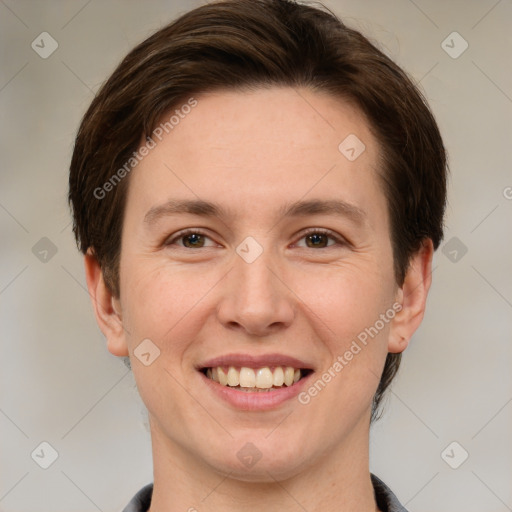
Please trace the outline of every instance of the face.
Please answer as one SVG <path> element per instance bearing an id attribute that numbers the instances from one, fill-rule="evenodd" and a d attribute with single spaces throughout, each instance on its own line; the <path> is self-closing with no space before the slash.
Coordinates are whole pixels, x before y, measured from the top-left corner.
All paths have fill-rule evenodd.
<path id="1" fill-rule="evenodd" d="M 196 96 L 197 105 L 167 134 L 131 172 L 123 230 L 120 269 L 120 297 L 115 306 L 124 328 L 120 334 L 108 336 L 113 353 L 129 352 L 140 395 L 148 408 L 153 439 L 162 453 L 186 459 L 243 480 L 268 480 L 268 474 L 290 477 L 351 446 L 356 450 L 366 446 L 372 398 L 376 390 L 388 350 L 400 293 L 395 281 L 386 201 L 378 177 L 378 145 L 361 113 L 352 106 L 330 96 L 304 89 L 272 88 L 249 92 L 220 91 Z M 352 133 L 366 146 L 359 156 L 353 143 L 338 149 L 341 142 Z M 151 363 L 147 367 L 134 355 L 142 351 Z M 262 456 L 253 467 L 249 458 Z"/>

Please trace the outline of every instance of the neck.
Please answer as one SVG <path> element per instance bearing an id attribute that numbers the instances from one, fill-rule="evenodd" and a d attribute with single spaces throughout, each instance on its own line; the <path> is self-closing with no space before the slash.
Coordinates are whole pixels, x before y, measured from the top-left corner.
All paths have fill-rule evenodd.
<path id="1" fill-rule="evenodd" d="M 176 443 L 171 441 L 151 422 L 154 468 L 154 486 L 150 512 L 161 512 L 188 511 L 192 512 L 235 511 L 259 512 L 263 509 L 267 512 L 284 512 L 301 510 L 314 511 L 378 512 L 369 471 L 369 428 L 354 429 L 352 436 L 341 446 L 317 457 L 308 467 L 301 467 L 293 476 L 279 477 L 272 470 L 266 471 L 262 481 L 248 482 L 231 477 L 229 472 L 221 473 Z"/>

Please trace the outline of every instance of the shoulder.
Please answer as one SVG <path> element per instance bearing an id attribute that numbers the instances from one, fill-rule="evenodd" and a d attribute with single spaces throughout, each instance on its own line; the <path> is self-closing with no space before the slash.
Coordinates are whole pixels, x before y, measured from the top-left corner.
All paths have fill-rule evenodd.
<path id="1" fill-rule="evenodd" d="M 375 493 L 375 496 L 378 507 L 382 512 L 408 512 L 401 504 L 398 499 L 395 495 L 384 482 L 377 477 L 371 473 L 371 477 Z"/>
<path id="2" fill-rule="evenodd" d="M 137 493 L 123 510 L 122 512 L 147 512 L 150 506 L 153 489 L 153 484 L 149 484 L 144 487 Z"/>

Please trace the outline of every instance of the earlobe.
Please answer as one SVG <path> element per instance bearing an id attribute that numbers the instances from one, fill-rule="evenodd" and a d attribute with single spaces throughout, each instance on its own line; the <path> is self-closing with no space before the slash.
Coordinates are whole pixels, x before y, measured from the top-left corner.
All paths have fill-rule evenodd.
<path id="1" fill-rule="evenodd" d="M 127 346 L 124 326 L 119 302 L 112 294 L 105 282 L 101 268 L 98 261 L 93 252 L 89 249 L 84 257 L 84 261 L 87 285 L 95 314 L 96 320 L 100 329 L 107 339 L 107 346 L 109 351 L 116 356 L 128 356 L 129 354 Z"/>
<path id="2" fill-rule="evenodd" d="M 403 351 L 407 347 L 412 336 L 421 323 L 425 312 L 426 302 L 431 283 L 432 264 L 433 252 L 433 245 L 431 239 L 425 239 L 422 244 L 419 250 L 411 257 L 404 281 L 397 293 L 396 302 L 401 305 L 401 309 L 395 316 L 391 324 L 388 343 L 388 351 L 391 353 L 398 353 Z"/>

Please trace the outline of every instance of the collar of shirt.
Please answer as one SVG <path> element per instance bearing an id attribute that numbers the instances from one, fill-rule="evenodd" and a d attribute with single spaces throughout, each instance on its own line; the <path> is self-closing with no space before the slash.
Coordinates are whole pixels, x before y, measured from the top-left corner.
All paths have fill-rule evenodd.
<path id="1" fill-rule="evenodd" d="M 407 510 L 402 506 L 397 498 L 389 488 L 379 478 L 372 474 L 371 477 L 374 488 L 376 501 L 379 508 L 382 512 L 407 512 Z M 123 512 L 147 512 L 150 506 L 153 488 L 153 484 L 148 484 L 137 493 L 132 499 L 128 505 L 124 508 Z"/>

